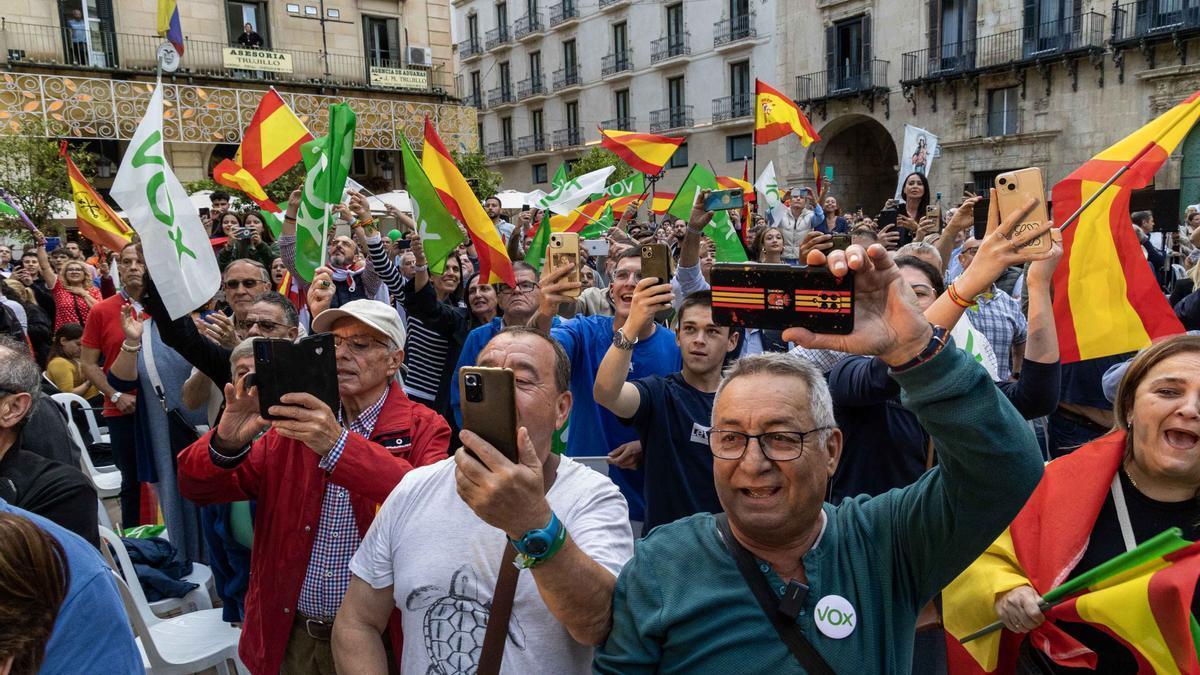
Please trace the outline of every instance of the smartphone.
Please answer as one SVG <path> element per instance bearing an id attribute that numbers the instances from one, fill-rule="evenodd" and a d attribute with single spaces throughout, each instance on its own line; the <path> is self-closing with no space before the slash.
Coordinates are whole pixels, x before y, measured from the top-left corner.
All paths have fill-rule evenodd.
<path id="1" fill-rule="evenodd" d="M 966 197 L 975 196 L 976 185 L 972 182 L 964 182 L 962 190 L 963 196 Z"/>
<path id="2" fill-rule="evenodd" d="M 990 199 L 986 190 L 978 202 L 976 202 L 973 208 L 973 238 L 981 242 L 985 237 L 987 233 L 988 215 L 990 208 Z"/>
<path id="3" fill-rule="evenodd" d="M 573 262 L 575 269 L 566 277 L 567 281 L 580 282 L 579 233 L 569 232 L 550 233 L 548 254 L 552 268 L 557 268 Z M 573 289 L 568 291 L 564 291 L 564 295 L 577 298 L 581 289 Z"/>
<path id="4" fill-rule="evenodd" d="M 824 167 L 824 174 L 826 182 L 833 182 L 834 178 L 834 169 L 832 165 L 828 165 Z"/>
<path id="5" fill-rule="evenodd" d="M 854 275 L 852 271 L 839 280 L 823 266 L 796 267 L 784 264 L 744 263 L 715 263 L 711 272 L 713 321 L 718 325 L 782 330 L 793 327 L 803 327 L 817 333 L 850 334 L 854 325 Z"/>
<path id="6" fill-rule="evenodd" d="M 517 436 L 518 421 L 516 412 L 514 375 L 511 369 L 463 366 L 458 373 L 461 398 L 462 428 L 471 431 L 493 446 L 513 463 L 519 463 Z"/>
<path id="7" fill-rule="evenodd" d="M 523 212 L 527 212 L 529 211 L 531 207 L 527 204 L 523 204 L 521 208 L 522 213 Z"/>
<path id="8" fill-rule="evenodd" d="M 711 191 L 706 197 L 704 203 L 704 210 L 709 211 L 731 210 L 743 208 L 744 204 L 744 194 L 743 190 L 739 188 L 734 189 Z"/>
<path id="9" fill-rule="evenodd" d="M 288 393 L 309 393 L 336 411 L 340 401 L 339 397 L 334 339 L 332 333 L 321 333 L 307 337 L 295 342 L 284 339 L 255 339 L 253 346 L 255 361 L 255 371 L 252 382 L 257 389 L 261 417 L 268 419 L 280 419 L 268 413 L 270 408 L 280 404 L 281 397 Z"/>
<path id="10" fill-rule="evenodd" d="M 673 276 L 673 260 L 668 245 L 660 243 L 641 245 L 640 254 L 642 265 L 641 274 L 643 278 L 655 277 L 659 283 L 669 283 Z M 657 311 L 654 318 L 658 321 L 665 321 L 669 319 L 674 310 L 669 309 Z"/>
<path id="11" fill-rule="evenodd" d="M 585 240 L 581 241 L 582 248 L 589 256 L 596 257 L 604 257 L 608 256 L 610 249 L 610 244 L 607 240 L 601 239 Z"/>
<path id="12" fill-rule="evenodd" d="M 891 225 L 895 225 L 897 221 L 897 210 L 891 207 L 887 207 L 880 211 L 877 220 L 877 226 L 881 229 L 886 226 Z"/>
<path id="13" fill-rule="evenodd" d="M 851 243 L 851 236 L 848 234 L 833 234 L 831 240 L 832 246 L 832 250 L 846 250 Z"/>
<path id="14" fill-rule="evenodd" d="M 1035 230 L 1049 220 L 1042 173 L 1040 168 L 1032 167 L 1001 174 L 995 178 L 996 198 L 1001 222 L 1011 214 L 1018 211 L 1032 198 L 1037 202 L 1033 209 L 1013 231 L 1013 237 L 1030 230 Z M 1050 233 L 1046 232 L 1020 247 L 1036 253 L 1048 252 L 1053 245 Z"/>

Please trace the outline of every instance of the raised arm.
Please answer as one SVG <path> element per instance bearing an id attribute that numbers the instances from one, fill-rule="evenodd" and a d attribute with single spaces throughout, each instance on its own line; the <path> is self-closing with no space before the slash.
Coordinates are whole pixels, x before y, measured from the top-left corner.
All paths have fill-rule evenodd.
<path id="1" fill-rule="evenodd" d="M 934 244 L 941 257 L 941 267 L 940 272 L 945 273 L 950 261 L 958 235 L 967 229 L 973 226 L 974 218 L 974 207 L 983 197 L 972 197 L 965 200 L 947 224 L 941 235 Z"/>
<path id="2" fill-rule="evenodd" d="M 637 412 L 641 403 L 641 396 L 636 386 L 626 381 L 632 359 L 632 349 L 622 349 L 614 344 L 609 347 L 597 371 L 593 390 L 594 400 L 620 418 L 629 419 Z M 635 339 L 653 319 L 654 313 L 670 305 L 673 294 L 669 283 L 658 283 L 652 278 L 639 280 L 634 292 L 629 315 L 621 331 L 628 341 Z"/>
<path id="3" fill-rule="evenodd" d="M 38 237 L 35 251 L 38 259 L 40 274 L 47 288 L 53 289 L 57 282 L 58 278 L 48 258 L 46 250 L 46 242 L 44 237 L 39 235 Z"/>
<path id="4" fill-rule="evenodd" d="M 544 332 L 549 332 L 560 305 L 567 302 L 574 302 L 576 298 L 564 295 L 565 291 L 581 288 L 581 283 L 568 281 L 567 277 L 574 268 L 574 263 L 567 263 L 557 268 L 552 268 L 551 261 L 547 259 L 543 263 L 540 284 L 542 292 L 542 298 L 537 311 L 530 318 L 528 325 Z"/>

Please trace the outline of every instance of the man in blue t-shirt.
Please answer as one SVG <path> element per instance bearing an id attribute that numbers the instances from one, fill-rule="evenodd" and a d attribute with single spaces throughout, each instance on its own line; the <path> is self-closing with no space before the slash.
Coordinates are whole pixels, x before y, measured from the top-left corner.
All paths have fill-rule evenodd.
<path id="1" fill-rule="evenodd" d="M 681 304 L 677 318 L 676 341 L 682 356 L 682 370 L 668 375 L 654 375 L 629 382 L 624 380 L 630 364 L 631 352 L 615 342 L 608 350 L 596 375 L 594 400 L 637 430 L 643 451 L 640 459 L 646 474 L 645 488 L 646 514 L 644 531 L 699 512 L 722 512 L 713 482 L 713 461 L 708 441 L 713 401 L 726 355 L 736 348 L 741 333 L 713 323 L 710 291 L 698 291 L 687 296 Z M 660 308 L 671 305 L 672 294 L 670 284 L 657 284 L 654 279 L 644 279 L 637 285 L 626 327 L 631 332 L 639 331 Z"/>
<path id="2" fill-rule="evenodd" d="M 78 535 L 42 517 L 11 505 L 0 498 L 0 511 L 25 517 L 52 536 L 62 546 L 70 574 L 69 585 L 55 622 L 39 672 L 44 675 L 63 673 L 144 673 L 142 658 L 110 569 L 96 548 Z"/>
<path id="3" fill-rule="evenodd" d="M 574 266 L 570 264 L 554 269 L 548 264 L 544 267 L 541 284 L 542 300 L 530 324 L 550 333 L 563 346 L 572 364 L 571 389 L 574 399 L 567 442 L 567 454 L 574 456 L 608 456 L 611 464 L 609 474 L 629 503 L 630 519 L 636 521 L 644 521 L 643 474 L 641 469 L 622 467 L 635 466 L 630 460 L 639 452 L 640 444 L 634 431 L 620 422 L 617 417 L 594 402 L 593 393 L 596 373 L 611 343 L 628 344 L 633 352 L 627 379 L 667 374 L 678 371 L 681 365 L 680 353 L 671 330 L 650 322 L 636 333 L 624 328 L 629 316 L 634 291 L 641 278 L 641 253 L 634 247 L 616 255 L 609 292 L 614 303 L 614 316 L 578 316 L 551 329 L 551 323 L 561 303 L 574 300 L 562 293 L 581 287 L 579 283 L 565 280 Z"/>

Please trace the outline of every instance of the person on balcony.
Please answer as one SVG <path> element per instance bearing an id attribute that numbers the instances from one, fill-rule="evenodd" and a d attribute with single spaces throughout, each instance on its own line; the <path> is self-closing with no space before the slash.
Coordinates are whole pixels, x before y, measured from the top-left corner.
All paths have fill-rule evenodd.
<path id="1" fill-rule="evenodd" d="M 89 66 L 89 51 L 87 43 L 87 23 L 84 18 L 81 9 L 72 9 L 71 17 L 66 21 L 70 42 L 70 48 L 69 57 L 72 65 Z"/>
<path id="2" fill-rule="evenodd" d="M 237 43 L 242 47 L 248 49 L 260 49 L 264 48 L 264 41 L 261 35 L 256 32 L 251 23 L 245 23 L 243 29 L 243 33 L 238 36 Z"/>

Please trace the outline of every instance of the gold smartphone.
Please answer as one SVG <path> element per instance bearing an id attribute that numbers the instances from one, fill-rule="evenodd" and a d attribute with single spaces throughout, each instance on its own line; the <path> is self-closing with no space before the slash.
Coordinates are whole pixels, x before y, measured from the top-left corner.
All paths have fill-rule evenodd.
<path id="1" fill-rule="evenodd" d="M 939 231 L 942 219 L 941 207 L 936 205 L 927 205 L 925 216 L 935 220 L 933 221 L 939 225 Z"/>
<path id="2" fill-rule="evenodd" d="M 673 260 L 668 245 L 660 243 L 641 245 L 640 254 L 642 265 L 641 274 L 642 278 L 656 277 L 658 284 L 669 283 L 673 276 Z M 674 311 L 669 308 L 655 313 L 655 321 L 667 321 Z"/>
<path id="3" fill-rule="evenodd" d="M 579 234 L 572 232 L 550 233 L 548 256 L 553 270 L 572 262 L 575 266 L 574 270 L 566 277 L 567 282 L 580 282 L 580 273 Z M 568 296 L 577 298 L 580 293 L 580 289 L 573 289 L 563 293 Z"/>
<path id="4" fill-rule="evenodd" d="M 1036 204 L 1023 221 L 1015 227 L 1012 234 L 1016 236 L 1026 231 L 1039 229 L 1049 218 L 1041 168 L 1032 167 L 1000 174 L 995 178 L 996 202 L 1001 223 L 1012 213 L 1020 211 L 1031 198 L 1036 200 Z M 1035 253 L 1042 253 L 1050 250 L 1053 244 L 1050 233 L 1046 232 L 1021 247 Z"/>
<path id="5" fill-rule="evenodd" d="M 459 371 L 460 400 L 463 428 L 478 435 L 515 463 L 519 463 L 517 436 L 518 425 L 515 398 L 515 383 L 512 369 L 464 366 Z"/>

